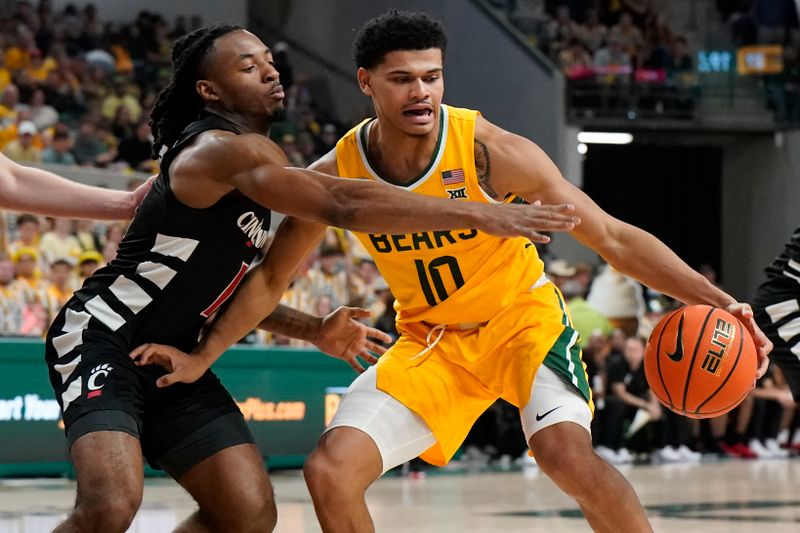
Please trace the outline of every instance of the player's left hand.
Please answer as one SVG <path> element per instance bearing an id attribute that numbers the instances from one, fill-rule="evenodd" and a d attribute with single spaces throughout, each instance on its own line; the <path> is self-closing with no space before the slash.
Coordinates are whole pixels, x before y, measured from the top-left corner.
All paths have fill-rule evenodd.
<path id="1" fill-rule="evenodd" d="M 141 185 L 134 190 L 130 192 L 131 202 L 131 206 L 127 218 L 134 218 L 136 211 L 152 187 L 158 175 L 152 175 Z"/>
<path id="2" fill-rule="evenodd" d="M 755 344 L 757 351 L 757 368 L 756 379 L 761 378 L 765 373 L 769 365 L 768 355 L 773 348 L 773 344 L 759 328 L 754 319 L 754 315 L 751 306 L 746 303 L 737 302 L 726 307 L 727 311 L 737 317 L 748 330 Z"/>
<path id="3" fill-rule="evenodd" d="M 344 360 L 358 373 L 362 373 L 365 369 L 357 359 L 358 355 L 371 365 L 377 363 L 377 357 L 372 354 L 382 355 L 387 350 L 371 338 L 388 343 L 392 340 L 388 334 L 360 323 L 357 319 L 370 316 L 370 312 L 363 309 L 342 306 L 323 318 L 319 333 L 313 344 L 323 352 L 333 357 Z"/>
<path id="4" fill-rule="evenodd" d="M 138 367 L 153 364 L 160 366 L 169 372 L 156 380 L 157 387 L 162 388 L 178 383 L 192 383 L 198 380 L 208 370 L 209 366 L 202 357 L 188 354 L 173 347 L 154 343 L 149 343 L 140 346 L 131 352 L 130 356 Z"/>

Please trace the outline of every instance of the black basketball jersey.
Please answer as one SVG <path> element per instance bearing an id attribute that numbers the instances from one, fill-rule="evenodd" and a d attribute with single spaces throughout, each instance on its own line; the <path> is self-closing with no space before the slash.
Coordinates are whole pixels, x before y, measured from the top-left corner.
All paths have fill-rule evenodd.
<path id="1" fill-rule="evenodd" d="M 757 300 L 769 301 L 775 298 L 782 298 L 790 296 L 797 297 L 800 292 L 800 228 L 797 228 L 787 243 L 784 250 L 765 270 L 767 279 L 758 290 Z"/>
<path id="2" fill-rule="evenodd" d="M 199 134 L 208 130 L 224 130 L 240 133 L 236 125 L 216 115 L 209 114 L 186 127 L 174 146 L 163 155 L 160 173 L 142 204 L 120 245 L 116 258 L 89 278 L 74 297 L 93 318 L 118 336 L 131 348 L 146 342 L 164 343 L 188 351 L 196 344 L 201 329 L 206 321 L 235 290 L 266 240 L 270 222 L 270 211 L 237 191 L 232 191 L 208 209 L 194 209 L 181 203 L 170 189 L 169 164 Z"/>

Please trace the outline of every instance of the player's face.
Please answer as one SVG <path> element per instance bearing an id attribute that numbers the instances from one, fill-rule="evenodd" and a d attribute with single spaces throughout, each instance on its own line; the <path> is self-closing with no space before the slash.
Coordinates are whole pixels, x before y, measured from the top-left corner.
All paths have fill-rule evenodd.
<path id="1" fill-rule="evenodd" d="M 228 111 L 249 118 L 265 118 L 277 121 L 284 113 L 283 99 L 285 95 L 279 80 L 279 74 L 275 68 L 271 52 L 261 40 L 246 30 L 236 30 L 215 40 L 214 50 L 208 60 L 207 75 L 208 79 L 198 81 L 198 90 L 205 100 L 215 102 Z"/>
<path id="2" fill-rule="evenodd" d="M 358 76 L 362 91 L 373 98 L 373 103 L 379 120 L 384 124 L 388 123 L 409 135 L 422 136 L 436 133 L 444 87 L 442 54 L 439 48 L 422 50 L 389 52 L 382 63 L 370 70 L 359 69 Z"/>

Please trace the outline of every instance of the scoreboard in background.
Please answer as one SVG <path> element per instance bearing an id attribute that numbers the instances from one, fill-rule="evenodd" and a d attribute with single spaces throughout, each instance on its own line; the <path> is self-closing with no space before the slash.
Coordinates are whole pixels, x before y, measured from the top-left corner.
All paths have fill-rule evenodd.
<path id="1" fill-rule="evenodd" d="M 741 75 L 758 75 L 777 74 L 783 72 L 783 47 L 779 45 L 752 45 L 739 48 L 737 52 L 737 72 Z"/>

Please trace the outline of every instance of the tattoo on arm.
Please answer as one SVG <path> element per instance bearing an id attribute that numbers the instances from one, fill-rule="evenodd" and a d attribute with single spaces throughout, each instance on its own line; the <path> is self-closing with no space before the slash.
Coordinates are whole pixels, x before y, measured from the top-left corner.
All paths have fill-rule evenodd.
<path id="1" fill-rule="evenodd" d="M 493 188 L 490 182 L 490 158 L 488 149 L 486 145 L 480 141 L 476 139 L 474 155 L 476 168 L 479 184 L 484 191 L 492 198 L 497 200 L 499 195 Z"/>
<path id="2" fill-rule="evenodd" d="M 279 304 L 270 315 L 259 323 L 258 328 L 294 338 L 311 342 L 314 340 L 318 331 L 319 321 L 318 317 L 313 316 L 281 304 Z"/>

